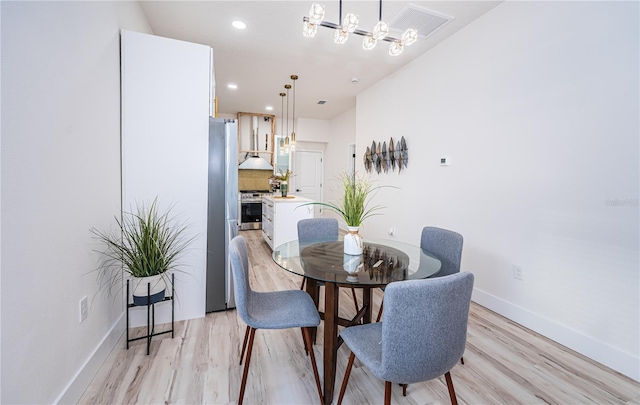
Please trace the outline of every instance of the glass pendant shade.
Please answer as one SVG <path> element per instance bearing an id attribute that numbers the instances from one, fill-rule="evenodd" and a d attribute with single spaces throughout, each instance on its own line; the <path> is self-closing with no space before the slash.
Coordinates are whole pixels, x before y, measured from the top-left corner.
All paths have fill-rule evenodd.
<path id="1" fill-rule="evenodd" d="M 389 55 L 393 56 L 397 56 L 400 55 L 403 51 L 404 47 L 403 43 L 399 42 L 392 42 L 389 48 Z"/>
<path id="2" fill-rule="evenodd" d="M 357 29 L 358 25 L 358 19 L 356 15 L 352 13 L 347 13 L 343 19 L 342 26 L 344 31 L 351 33 L 355 31 Z"/>
<path id="3" fill-rule="evenodd" d="M 317 25 L 309 23 L 310 22 L 303 22 L 303 35 L 306 37 L 313 38 L 315 35 L 317 31 Z"/>
<path id="4" fill-rule="evenodd" d="M 416 42 L 418 37 L 418 33 L 415 29 L 409 28 L 402 34 L 401 38 L 402 42 L 405 46 L 409 46 Z"/>
<path id="5" fill-rule="evenodd" d="M 348 39 L 348 32 L 344 31 L 340 29 L 335 30 L 334 38 L 334 42 L 337 44 L 345 44 Z"/>
<path id="6" fill-rule="evenodd" d="M 381 39 L 385 38 L 388 34 L 389 32 L 389 28 L 388 24 L 382 21 L 379 21 L 375 26 L 373 30 L 373 38 L 377 39 Z"/>
<path id="7" fill-rule="evenodd" d="M 284 140 L 282 137 L 279 141 L 279 151 L 281 155 L 284 153 Z"/>
<path id="8" fill-rule="evenodd" d="M 309 16 L 309 21 L 310 23 L 315 25 L 319 24 L 323 21 L 325 14 L 324 6 L 320 5 L 321 4 L 313 3 L 310 9 Z"/>
<path id="9" fill-rule="evenodd" d="M 371 50 L 376 47 L 377 41 L 377 40 L 371 36 L 365 36 L 362 43 L 363 49 L 367 50 Z"/>

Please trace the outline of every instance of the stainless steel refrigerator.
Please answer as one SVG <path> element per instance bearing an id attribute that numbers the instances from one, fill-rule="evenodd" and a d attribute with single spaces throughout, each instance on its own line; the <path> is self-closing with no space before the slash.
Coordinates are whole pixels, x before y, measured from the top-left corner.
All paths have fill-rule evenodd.
<path id="1" fill-rule="evenodd" d="M 233 288 L 233 281 L 228 254 L 229 241 L 238 234 L 238 161 L 237 124 L 235 120 L 216 118 L 210 118 L 209 139 L 209 170 L 208 193 L 207 246 L 206 293 L 206 312 L 219 311 L 235 307 Z"/>

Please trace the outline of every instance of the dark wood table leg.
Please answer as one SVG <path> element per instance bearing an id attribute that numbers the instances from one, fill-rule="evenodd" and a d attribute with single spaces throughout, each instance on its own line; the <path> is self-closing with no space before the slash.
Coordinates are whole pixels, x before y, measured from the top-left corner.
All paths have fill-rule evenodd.
<path id="1" fill-rule="evenodd" d="M 362 289 L 363 293 L 363 307 L 366 308 L 365 312 L 363 316 L 363 322 L 364 324 L 371 323 L 372 307 L 372 299 L 371 301 L 372 293 L 372 289 L 370 288 L 366 288 L 366 287 Z"/>
<path id="2" fill-rule="evenodd" d="M 324 404 L 328 405 L 332 403 L 336 373 L 338 333 L 337 325 L 339 296 L 339 290 L 335 283 L 325 282 L 325 305 L 324 328 L 324 397 Z"/>
<path id="3" fill-rule="evenodd" d="M 319 289 L 316 280 L 310 278 L 306 280 L 305 287 L 306 291 L 311 297 L 317 309 L 318 308 L 319 302 Z M 310 328 L 311 340 L 314 344 L 316 340 L 317 329 L 315 326 L 314 328 Z"/>

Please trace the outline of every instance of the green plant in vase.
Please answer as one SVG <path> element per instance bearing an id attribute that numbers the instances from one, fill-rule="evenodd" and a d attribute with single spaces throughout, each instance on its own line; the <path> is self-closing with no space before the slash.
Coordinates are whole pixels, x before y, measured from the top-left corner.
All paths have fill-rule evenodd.
<path id="1" fill-rule="evenodd" d="M 98 270 L 98 282 L 101 288 L 106 288 L 110 292 L 121 285 L 125 275 L 131 278 L 134 304 L 145 305 L 151 295 L 151 303 L 164 299 L 165 290 L 170 283 L 169 272 L 179 269 L 178 260 L 185 252 L 195 236 L 190 237 L 186 235 L 187 226 L 170 216 L 171 207 L 164 214 L 158 211 L 157 197 L 148 208 L 143 205 L 138 205 L 135 212 L 122 212 L 121 218 L 115 217 L 118 229 L 113 232 L 104 232 L 92 227 L 90 230 L 104 247 L 100 250 L 95 250 L 101 254 Z"/>
<path id="2" fill-rule="evenodd" d="M 376 194 L 378 190 L 384 187 L 396 187 L 390 186 L 374 186 L 370 181 L 363 177 L 356 174 L 352 176 L 347 173 L 341 173 L 340 180 L 342 189 L 340 198 L 337 203 L 327 202 L 314 202 L 302 205 L 321 205 L 338 214 L 344 219 L 348 228 L 349 232 L 344 239 L 344 250 L 346 254 L 354 255 L 358 255 L 362 254 L 363 244 L 362 238 L 359 234 L 359 228 L 364 221 L 368 218 L 376 215 L 380 215 L 379 211 L 385 208 L 377 205 L 371 206 L 371 198 Z"/>
<path id="3" fill-rule="evenodd" d="M 278 181 L 280 186 L 281 196 L 283 197 L 287 197 L 288 189 L 288 184 L 290 177 L 294 174 L 288 169 L 284 172 L 283 173 L 281 169 L 278 174 L 274 174 L 271 178 Z"/>

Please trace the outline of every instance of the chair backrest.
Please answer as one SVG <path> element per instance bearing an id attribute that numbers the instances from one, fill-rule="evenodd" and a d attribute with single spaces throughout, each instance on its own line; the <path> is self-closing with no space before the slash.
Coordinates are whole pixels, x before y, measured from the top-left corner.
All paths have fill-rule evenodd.
<path id="1" fill-rule="evenodd" d="M 441 262 L 441 266 L 440 270 L 434 277 L 441 277 L 461 272 L 460 268 L 463 243 L 463 236 L 456 232 L 436 227 L 424 227 L 421 236 L 421 248 L 433 253 Z"/>
<path id="2" fill-rule="evenodd" d="M 250 297 L 253 293 L 250 286 L 248 277 L 249 265 L 247 249 L 245 240 L 242 236 L 238 235 L 231 240 L 229 244 L 229 254 L 234 284 L 234 290 L 236 307 L 241 318 L 247 325 L 253 325 L 252 318 L 248 310 L 248 304 Z"/>
<path id="3" fill-rule="evenodd" d="M 302 245 L 314 243 L 329 242 L 337 241 L 339 237 L 339 230 L 338 221 L 333 218 L 310 218 L 301 220 L 297 223 L 299 245 Z"/>
<path id="4" fill-rule="evenodd" d="M 473 273 L 463 272 L 441 278 L 395 282 L 389 284 L 385 290 L 384 301 L 384 312 L 382 326 L 382 357 L 380 379 L 398 383 L 414 383 L 435 378 L 448 372 L 461 358 L 465 349 L 469 311 L 474 278 Z"/>

